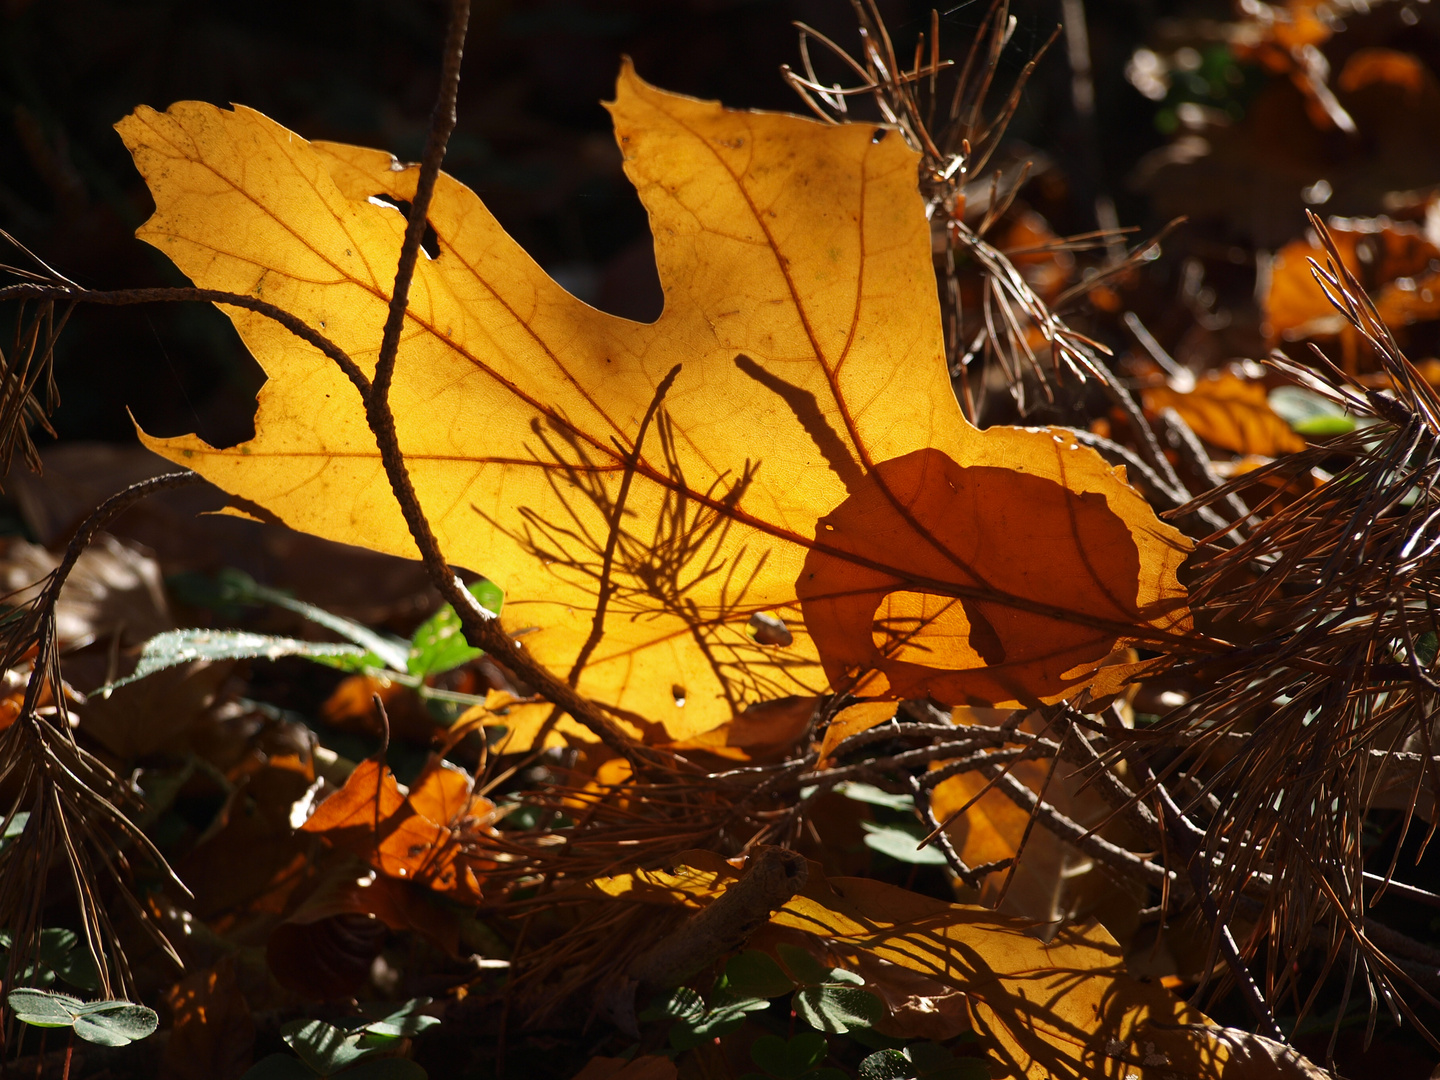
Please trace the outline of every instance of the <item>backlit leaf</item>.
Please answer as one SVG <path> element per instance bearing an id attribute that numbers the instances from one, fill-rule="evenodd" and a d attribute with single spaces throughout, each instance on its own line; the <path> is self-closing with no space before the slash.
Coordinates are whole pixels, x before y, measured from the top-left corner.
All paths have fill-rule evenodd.
<path id="1" fill-rule="evenodd" d="M 1116 645 L 1186 632 L 1188 617 L 1174 571 L 1189 548 L 1106 463 L 1059 431 L 973 430 L 962 420 L 946 371 L 930 240 L 913 151 L 865 125 L 828 126 L 784 115 L 736 112 L 653 89 L 625 69 L 611 110 L 628 172 L 649 212 L 666 306 L 655 324 L 637 324 L 590 309 L 563 291 L 508 237 L 472 192 L 442 176 L 429 214 L 440 252 L 417 267 L 391 401 L 414 486 L 450 562 L 482 571 L 506 589 L 505 622 L 536 657 L 588 695 L 681 738 L 714 728 L 757 700 L 842 690 L 869 697 L 931 697 L 946 703 L 1052 701 L 1079 691 Z M 119 125 L 158 206 L 141 232 L 198 285 L 259 296 L 292 312 L 368 367 L 378 348 L 405 220 L 388 201 L 410 199 L 417 176 L 382 152 L 306 142 L 257 113 L 185 102 L 162 114 L 143 108 Z M 229 312 L 266 374 L 253 441 L 219 450 L 193 436 L 146 439 L 152 448 L 304 531 L 401 555 L 415 555 L 352 385 L 324 357 L 266 318 Z"/>
<path id="2" fill-rule="evenodd" d="M 369 759 L 359 764 L 340 790 L 322 802 L 300 828 L 323 836 L 336 846 L 354 852 L 388 877 L 416 882 L 462 901 L 479 902 L 483 872 L 494 865 L 475 854 L 466 839 L 478 833 L 492 834 L 493 803 L 473 792 L 473 780 L 466 772 L 434 756 L 407 793 L 402 793 L 389 768 Z"/>
<path id="3" fill-rule="evenodd" d="M 1264 386 L 1229 373 L 1219 373 L 1198 381 L 1192 390 L 1183 393 L 1163 386 L 1144 391 L 1144 407 L 1155 413 L 1174 408 L 1200 438 L 1216 446 L 1240 454 L 1274 456 L 1304 450 L 1307 443 L 1270 407 Z"/>

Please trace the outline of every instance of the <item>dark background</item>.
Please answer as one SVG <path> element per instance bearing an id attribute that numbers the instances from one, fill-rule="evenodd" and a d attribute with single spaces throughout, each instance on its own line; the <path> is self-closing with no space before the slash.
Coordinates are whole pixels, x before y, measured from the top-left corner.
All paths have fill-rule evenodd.
<path id="1" fill-rule="evenodd" d="M 152 209 L 148 195 L 111 125 L 140 103 L 162 108 L 183 98 L 251 105 L 306 137 L 383 147 L 409 160 L 419 156 L 436 87 L 444 6 L 430 0 L 307 0 L 210 3 L 199 0 L 6 0 L 0 17 L 0 224 L 65 275 L 95 289 L 184 283 L 167 261 L 131 235 Z M 660 306 L 644 213 L 622 173 L 601 100 L 611 95 L 621 56 L 632 56 L 642 77 L 660 86 L 742 107 L 805 111 L 777 71 L 798 58 L 793 20 L 805 21 L 851 49 L 858 43 L 848 0 L 476 0 L 468 42 L 456 130 L 446 168 L 475 189 L 534 258 L 579 296 L 619 314 L 652 318 Z M 165 436 L 194 430 L 213 443 L 230 445 L 248 438 L 260 373 L 219 313 L 199 306 L 81 311 L 62 341 L 58 366 L 63 405 L 54 421 L 62 439 L 133 440 L 127 407 L 147 430 Z M 1075 122 L 1063 39 L 1043 59 L 1011 129 L 1011 140 L 1047 154 L 1074 181 L 1098 158 L 1100 175 L 1087 177 L 1116 195 L 1122 222 L 1152 227 L 1150 207 L 1125 184 L 1140 156 L 1165 141 L 1154 123 L 1156 107 L 1126 83 L 1124 64 L 1164 18 L 1232 17 L 1228 3 L 1161 4 L 1142 0 L 1092 0 L 1087 9 L 1100 120 L 1092 141 Z M 1005 54 L 1005 75 L 1013 76 L 1061 21 L 1060 0 L 1017 0 L 1017 29 Z M 942 43 L 948 56 L 962 55 L 989 3 L 973 0 L 942 9 Z M 881 7 L 904 56 L 929 22 L 930 4 L 892 0 Z M 1046 208 L 1059 231 L 1094 227 L 1085 199 L 1064 195 Z"/>

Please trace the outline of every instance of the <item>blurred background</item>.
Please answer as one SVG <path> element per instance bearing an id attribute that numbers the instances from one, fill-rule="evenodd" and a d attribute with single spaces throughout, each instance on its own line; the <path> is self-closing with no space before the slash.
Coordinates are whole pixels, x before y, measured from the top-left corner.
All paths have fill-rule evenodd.
<path id="1" fill-rule="evenodd" d="M 1058 235 L 1096 228 L 1097 195 L 1142 236 L 1179 213 L 1192 217 L 1136 288 L 1151 293 L 1149 328 L 1172 352 L 1262 356 L 1266 339 L 1253 297 L 1267 254 L 1303 234 L 1306 205 L 1326 213 L 1423 217 L 1425 188 L 1440 182 L 1440 116 L 1433 74 L 1440 69 L 1440 22 L 1431 3 L 1233 5 L 1223 0 L 1018 0 L 998 85 L 1004 88 L 1061 23 L 1082 21 L 1093 78 L 1094 113 L 1077 107 L 1075 34 L 1059 38 L 1041 61 L 1014 119 L 1002 158 L 1038 161 L 1018 204 Z M 0 224 L 59 270 L 88 287 L 109 288 L 182 283 L 166 260 L 131 236 L 152 205 L 111 125 L 140 103 L 161 108 L 181 99 L 247 103 L 307 137 L 383 147 L 407 159 L 419 156 L 434 90 L 444 7 L 428 0 L 256 0 L 243 4 L 182 0 L 3 0 L 0 23 Z M 805 111 L 778 71 L 798 59 L 794 21 L 806 22 L 849 49 L 859 44 L 848 0 L 481 0 L 475 6 L 448 169 L 475 189 L 540 264 L 579 297 L 617 314 L 652 319 L 660 303 L 644 213 L 623 175 L 601 101 L 610 95 L 622 55 L 632 56 L 642 77 L 660 86 L 742 107 Z M 248 438 L 260 373 L 222 317 L 206 307 L 81 312 L 62 341 L 58 374 L 63 404 L 54 422 L 62 439 L 133 441 L 125 408 L 157 435 L 192 431 L 225 446 Z M 973 0 L 940 10 L 942 53 L 961 58 L 989 4 Z M 929 25 L 929 3 L 889 0 L 879 5 L 903 57 Z M 1378 49 L 1414 60 L 1406 67 L 1342 78 L 1352 56 Z M 1199 308 L 1211 327 L 1196 331 Z"/>

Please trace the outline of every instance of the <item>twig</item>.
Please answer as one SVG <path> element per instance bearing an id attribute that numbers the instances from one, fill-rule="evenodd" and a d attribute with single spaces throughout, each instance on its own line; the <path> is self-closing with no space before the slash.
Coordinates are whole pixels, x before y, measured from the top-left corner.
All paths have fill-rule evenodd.
<path id="1" fill-rule="evenodd" d="M 456 123 L 455 107 L 470 6 L 469 0 L 452 0 L 440 87 L 412 201 L 373 383 L 365 397 L 366 417 L 376 441 L 388 479 L 432 583 L 458 615 L 467 641 L 516 671 L 537 692 L 572 715 L 611 748 L 635 763 L 641 752 L 617 724 L 565 682 L 525 655 L 519 644 L 503 630 L 493 614 L 480 605 L 449 566 L 415 492 L 399 442 L 389 398 L 410 289 L 433 195 L 448 142 Z"/>

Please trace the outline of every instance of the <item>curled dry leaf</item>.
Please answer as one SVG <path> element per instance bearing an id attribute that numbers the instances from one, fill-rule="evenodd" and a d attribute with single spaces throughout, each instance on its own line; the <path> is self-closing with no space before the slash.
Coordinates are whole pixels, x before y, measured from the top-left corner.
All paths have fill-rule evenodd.
<path id="1" fill-rule="evenodd" d="M 971 428 L 963 421 L 946 373 L 938 299 L 914 152 L 868 125 L 828 126 L 785 115 L 738 112 L 652 89 L 626 67 L 611 109 L 627 170 L 649 212 L 666 309 L 654 324 L 633 323 L 586 307 L 545 275 L 466 187 L 442 175 L 429 213 L 440 253 L 417 266 L 390 403 L 412 480 L 449 562 L 481 571 L 507 589 L 504 620 L 536 658 L 657 742 L 711 730 L 758 700 L 842 690 L 870 697 L 931 697 L 950 704 L 1053 701 L 1079 691 L 1118 642 L 1169 640 L 1189 628 L 1175 570 L 1189 548 L 1102 459 L 1061 432 Z M 200 286 L 263 297 L 309 323 L 368 370 L 378 350 L 405 221 L 389 202 L 410 199 L 418 173 L 381 152 L 302 140 L 254 111 L 183 102 L 163 114 L 142 108 L 118 126 L 158 205 L 141 232 Z M 147 445 L 303 531 L 402 555 L 415 555 L 353 385 L 317 351 L 262 316 L 227 311 L 266 373 L 252 442 L 219 450 L 192 436 L 147 439 Z"/>
<path id="2" fill-rule="evenodd" d="M 1156 415 L 1169 407 L 1174 409 L 1199 437 L 1215 446 L 1239 454 L 1272 457 L 1304 450 L 1307 444 L 1288 424 L 1271 409 L 1264 386 L 1228 372 L 1220 372 L 1198 381 L 1191 392 L 1182 392 L 1163 386 L 1144 390 L 1143 400 L 1146 410 Z"/>
<path id="3" fill-rule="evenodd" d="M 326 838 L 333 846 L 355 853 L 387 877 L 414 882 L 463 902 L 479 903 L 483 876 L 494 864 L 478 854 L 477 837 L 492 834 L 493 803 L 473 792 L 474 780 L 465 771 L 433 756 L 407 794 L 402 792 L 389 768 L 369 758 L 359 764 L 341 789 L 321 803 L 300 828 Z"/>

